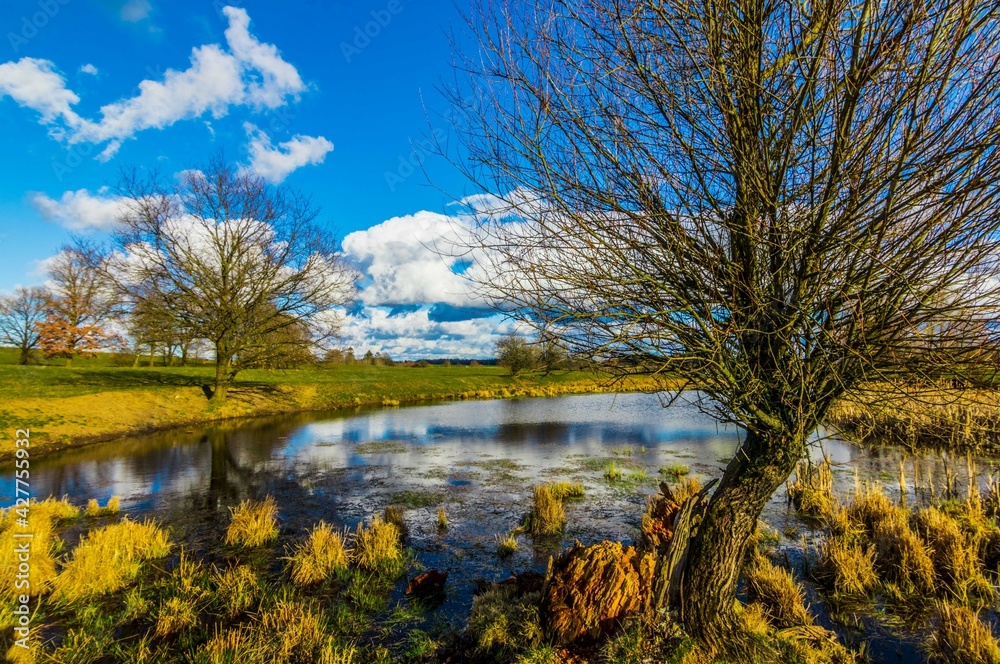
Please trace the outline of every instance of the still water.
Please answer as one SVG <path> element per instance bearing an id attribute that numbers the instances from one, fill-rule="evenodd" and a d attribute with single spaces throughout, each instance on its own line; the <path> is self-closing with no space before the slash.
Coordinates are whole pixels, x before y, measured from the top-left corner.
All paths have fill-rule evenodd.
<path id="1" fill-rule="evenodd" d="M 120 495 L 125 512 L 160 520 L 186 548 L 212 559 L 228 523 L 228 508 L 245 498 L 273 495 L 279 504 L 283 542 L 292 542 L 320 519 L 350 528 L 393 503 L 417 505 L 406 510 L 411 546 L 420 566 L 450 572 L 448 596 L 440 615 L 459 624 L 469 608 L 473 579 L 501 579 L 512 570 L 544 570 L 550 555 L 577 540 L 587 543 L 607 539 L 634 541 L 647 495 L 656 491 L 660 468 L 683 463 L 702 481 L 719 476 L 739 443 L 739 430 L 718 424 L 691 402 L 664 406 L 654 394 L 599 395 L 540 399 L 449 402 L 423 406 L 329 414 L 309 414 L 167 432 L 74 450 L 32 462 L 32 490 L 37 497 L 64 495 L 77 502 Z M 968 477 L 967 461 L 929 454 L 914 458 L 895 450 L 867 451 L 832 436 L 815 440 L 813 455 L 828 454 L 834 463 L 837 489 L 845 495 L 859 481 L 877 481 L 897 492 L 901 461 L 911 480 L 915 469 L 927 492 L 951 482 L 959 490 Z M 525 538 L 513 558 L 497 559 L 494 535 L 517 526 L 528 507 L 533 485 L 558 479 L 583 482 L 588 496 L 567 506 L 568 526 L 562 541 L 532 542 Z M 768 506 L 764 518 L 781 532 L 781 547 L 794 559 L 815 534 L 789 510 L 782 488 Z M 882 661 L 906 661 L 913 649 L 890 639 L 877 640 L 875 657 Z M 608 484 L 603 471 L 611 461 L 631 475 L 631 482 Z M 438 504 L 446 508 L 450 527 L 442 532 L 435 527 Z M 985 475 L 988 465 L 981 460 L 973 472 Z"/>

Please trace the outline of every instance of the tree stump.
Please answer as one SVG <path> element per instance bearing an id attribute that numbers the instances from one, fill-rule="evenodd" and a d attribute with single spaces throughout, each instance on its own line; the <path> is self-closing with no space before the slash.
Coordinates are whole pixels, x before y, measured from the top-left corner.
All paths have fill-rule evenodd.
<path id="1" fill-rule="evenodd" d="M 639 553 L 634 547 L 623 548 L 620 543 L 607 541 L 586 547 L 578 543 L 552 563 L 541 605 L 542 627 L 553 644 L 562 645 L 582 639 L 594 639 L 617 631 L 625 617 L 639 613 L 644 607 L 649 594 L 655 567 L 655 555 Z"/>

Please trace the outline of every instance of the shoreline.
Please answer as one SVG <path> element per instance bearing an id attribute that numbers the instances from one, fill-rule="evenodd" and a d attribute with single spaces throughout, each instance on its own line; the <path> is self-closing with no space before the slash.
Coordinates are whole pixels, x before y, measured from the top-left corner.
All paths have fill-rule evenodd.
<path id="1" fill-rule="evenodd" d="M 639 377 L 621 379 L 605 376 L 584 377 L 583 372 L 566 373 L 559 376 L 534 376 L 515 379 L 497 374 L 484 376 L 481 386 L 456 390 L 446 376 L 430 385 L 423 384 L 408 392 L 382 385 L 355 386 L 346 381 L 278 384 L 238 383 L 232 387 L 226 403 L 218 406 L 207 401 L 201 386 L 100 391 L 89 394 L 64 397 L 32 397 L 9 400 L 0 407 L 0 416 L 8 429 L 30 429 L 32 439 L 31 458 L 45 458 L 64 451 L 187 427 L 198 427 L 229 421 L 305 413 L 342 412 L 348 409 L 388 407 L 447 401 L 530 398 L 621 392 L 650 392 L 665 389 L 662 381 Z M 15 450 L 5 448 L 0 451 L 0 466 L 7 468 L 15 458 Z"/>

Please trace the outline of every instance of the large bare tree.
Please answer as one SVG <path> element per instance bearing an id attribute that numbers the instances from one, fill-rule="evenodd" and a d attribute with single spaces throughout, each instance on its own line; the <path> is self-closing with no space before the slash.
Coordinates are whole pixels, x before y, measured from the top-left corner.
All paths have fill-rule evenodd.
<path id="1" fill-rule="evenodd" d="M 788 476 L 833 402 L 870 380 L 891 382 L 960 371 L 978 356 L 983 326 L 968 324 L 995 311 L 1000 191 L 1000 57 L 1000 5 L 966 0 L 739 0 L 715 2 L 680 0 L 483 0 L 469 19 L 482 47 L 458 64 L 473 76 L 460 79 L 464 170 L 484 191 L 512 194 L 470 198 L 481 214 L 477 246 L 487 261 L 488 289 L 505 309 L 542 329 L 558 329 L 564 342 L 627 370 L 653 371 L 685 380 L 711 397 L 711 413 L 744 429 L 743 441 L 711 496 L 682 571 L 680 610 L 687 629 L 712 647 L 731 640 L 736 585 L 749 538 L 765 503 Z"/>
<path id="2" fill-rule="evenodd" d="M 30 359 L 31 353 L 38 345 L 39 339 L 38 324 L 45 319 L 50 294 L 42 287 L 18 287 L 9 295 L 0 297 L 0 338 L 19 350 L 19 364 L 26 365 Z"/>
<path id="3" fill-rule="evenodd" d="M 315 223 L 316 210 L 305 196 L 286 188 L 271 186 L 258 176 L 231 165 L 218 156 L 204 170 L 184 172 L 179 183 L 168 183 L 136 171 L 125 174 L 120 185 L 124 211 L 113 239 L 118 252 L 108 268 L 122 292 L 136 302 L 154 302 L 193 338 L 207 339 L 214 345 L 217 362 L 212 400 L 224 401 L 232 380 L 256 353 L 261 338 L 280 338 L 299 344 L 314 342 L 333 331 L 336 320 L 332 310 L 352 296 L 353 275 L 335 253 L 335 240 Z M 297 334 L 279 334 L 294 328 Z"/>

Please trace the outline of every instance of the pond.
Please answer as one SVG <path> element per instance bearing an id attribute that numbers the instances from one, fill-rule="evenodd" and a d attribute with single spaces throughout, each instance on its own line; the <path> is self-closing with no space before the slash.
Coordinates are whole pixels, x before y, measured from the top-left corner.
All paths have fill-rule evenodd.
<path id="1" fill-rule="evenodd" d="M 702 481 L 719 476 L 738 445 L 739 430 L 718 424 L 690 401 L 664 407 L 654 394 L 605 394 L 542 399 L 449 402 L 413 407 L 330 414 L 309 414 L 167 432 L 81 448 L 31 462 L 32 491 L 37 497 L 67 495 L 74 503 L 120 495 L 125 512 L 154 518 L 170 527 L 175 540 L 210 559 L 229 522 L 228 508 L 243 499 L 274 495 L 279 507 L 282 542 L 291 543 L 319 520 L 351 528 L 392 504 L 404 504 L 410 545 L 420 566 L 450 572 L 447 597 L 436 613 L 459 627 L 469 611 L 475 579 L 500 580 L 514 570 L 545 570 L 550 555 L 580 539 L 585 544 L 605 539 L 635 541 L 647 495 L 655 492 L 662 468 L 681 464 Z M 561 540 L 533 542 L 522 536 L 520 549 L 509 558 L 497 558 L 495 536 L 516 527 L 529 506 L 532 486 L 558 479 L 584 483 L 586 497 L 567 503 L 568 526 Z M 895 450 L 865 450 L 832 436 L 816 439 L 813 454 L 831 457 L 837 492 L 848 494 L 857 482 L 877 481 L 898 494 L 902 453 Z M 783 488 L 774 495 L 764 517 L 781 534 L 779 549 L 795 563 L 815 533 L 790 510 Z M 905 459 L 906 472 L 919 475 L 924 490 L 967 481 L 966 460 L 930 454 Z M 874 661 L 920 661 L 911 642 L 876 630 L 866 634 Z M 625 481 L 609 483 L 603 473 L 612 462 L 625 473 Z M 437 528 L 438 506 L 447 510 L 449 528 Z M 829 624 L 810 588 L 810 598 L 823 623 Z M 986 469 L 981 460 L 974 476 Z M 405 579 L 395 593 L 401 598 Z"/>

